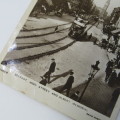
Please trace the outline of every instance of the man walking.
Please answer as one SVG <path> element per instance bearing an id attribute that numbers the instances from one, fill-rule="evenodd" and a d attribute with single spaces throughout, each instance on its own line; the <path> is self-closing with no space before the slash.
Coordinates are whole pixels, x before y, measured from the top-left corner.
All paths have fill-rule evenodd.
<path id="1" fill-rule="evenodd" d="M 116 33 L 114 36 L 113 34 L 113 36 L 115 43 L 116 47 L 118 45 L 119 37 Z"/>
<path id="2" fill-rule="evenodd" d="M 113 87 L 115 84 L 117 80 L 117 74 L 115 70 L 111 73 L 108 83 L 108 85 L 111 87 Z"/>
<path id="3" fill-rule="evenodd" d="M 109 78 L 112 72 L 113 66 L 114 65 L 113 60 L 112 60 L 107 63 L 106 71 L 105 69 L 106 75 L 105 82 L 108 82 L 108 78 Z"/>
<path id="4" fill-rule="evenodd" d="M 73 81 L 74 83 L 74 78 L 73 74 L 75 73 L 71 72 L 70 71 L 70 75 L 68 79 L 67 80 L 67 81 L 63 87 L 61 88 L 60 93 L 64 91 L 65 89 L 68 97 L 69 97 L 69 94 L 72 87 Z"/>
<path id="5" fill-rule="evenodd" d="M 49 68 L 49 69 L 44 75 L 45 78 L 47 78 L 49 84 L 50 80 L 50 75 L 55 71 L 56 63 L 54 58 L 50 60 L 52 60 L 52 62 Z"/>

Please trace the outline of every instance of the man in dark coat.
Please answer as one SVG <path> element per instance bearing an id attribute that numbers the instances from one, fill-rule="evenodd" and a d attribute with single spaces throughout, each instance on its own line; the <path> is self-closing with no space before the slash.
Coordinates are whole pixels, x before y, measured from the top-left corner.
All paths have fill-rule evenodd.
<path id="1" fill-rule="evenodd" d="M 116 33 L 114 36 L 113 34 L 114 42 L 115 40 L 115 45 L 118 45 L 119 37 Z"/>
<path id="2" fill-rule="evenodd" d="M 117 74 L 115 70 L 111 73 L 108 83 L 108 85 L 111 87 L 113 87 L 117 80 Z"/>
<path id="3" fill-rule="evenodd" d="M 102 39 L 101 48 L 102 48 L 106 49 L 108 44 L 108 41 L 106 39 Z"/>
<path id="4" fill-rule="evenodd" d="M 50 60 L 52 60 L 51 66 L 50 64 L 49 70 L 44 74 L 44 77 L 48 79 L 48 84 L 50 81 L 50 75 L 55 71 L 56 63 L 54 58 Z"/>
<path id="5" fill-rule="evenodd" d="M 105 71 L 106 73 L 105 83 L 106 81 L 107 83 L 109 76 L 110 78 L 111 72 L 112 74 L 113 64 L 114 66 L 113 60 L 112 60 L 108 62 L 106 66 L 107 66 Z"/>
<path id="6" fill-rule="evenodd" d="M 89 42 L 90 41 L 92 37 L 92 33 L 91 33 L 88 38 Z"/>
<path id="7" fill-rule="evenodd" d="M 60 93 L 64 91 L 65 89 L 68 97 L 69 95 L 70 91 L 72 87 L 73 81 L 74 83 L 74 78 L 73 74 L 75 73 L 71 72 L 70 71 L 70 75 L 67 81 L 63 87 L 61 88 Z"/>

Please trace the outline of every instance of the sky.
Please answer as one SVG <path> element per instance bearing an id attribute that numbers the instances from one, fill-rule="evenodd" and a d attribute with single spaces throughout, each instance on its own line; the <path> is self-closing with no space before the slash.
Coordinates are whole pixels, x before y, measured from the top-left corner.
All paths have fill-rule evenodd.
<path id="1" fill-rule="evenodd" d="M 115 7 L 120 7 L 120 0 L 111 0 L 110 5 L 107 11 L 109 15 L 110 13 L 111 15 L 111 13 Z M 107 0 L 94 0 L 94 3 L 99 7 L 103 7 L 105 4 Z"/>

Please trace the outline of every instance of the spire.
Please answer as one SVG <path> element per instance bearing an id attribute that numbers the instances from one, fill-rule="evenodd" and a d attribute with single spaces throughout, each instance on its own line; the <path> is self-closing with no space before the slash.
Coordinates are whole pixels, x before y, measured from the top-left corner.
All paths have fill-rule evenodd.
<path id="1" fill-rule="evenodd" d="M 101 14 L 101 17 L 105 17 L 104 16 L 110 4 L 111 0 L 107 0 L 103 8 L 103 10 Z"/>
<path id="2" fill-rule="evenodd" d="M 111 0 L 107 0 L 107 2 L 105 4 L 103 9 L 106 11 L 108 8 L 110 4 Z"/>

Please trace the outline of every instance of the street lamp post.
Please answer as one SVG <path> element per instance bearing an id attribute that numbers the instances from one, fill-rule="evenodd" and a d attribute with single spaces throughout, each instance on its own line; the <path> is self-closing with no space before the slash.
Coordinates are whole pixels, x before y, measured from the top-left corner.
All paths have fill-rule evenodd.
<path id="1" fill-rule="evenodd" d="M 80 98 L 79 96 L 78 102 L 82 102 L 81 101 L 84 95 L 87 88 L 92 80 L 99 70 L 100 70 L 98 66 L 100 62 L 98 61 L 97 60 L 95 65 L 91 65 L 91 69 L 88 80 L 85 87 L 82 92 Z"/>

